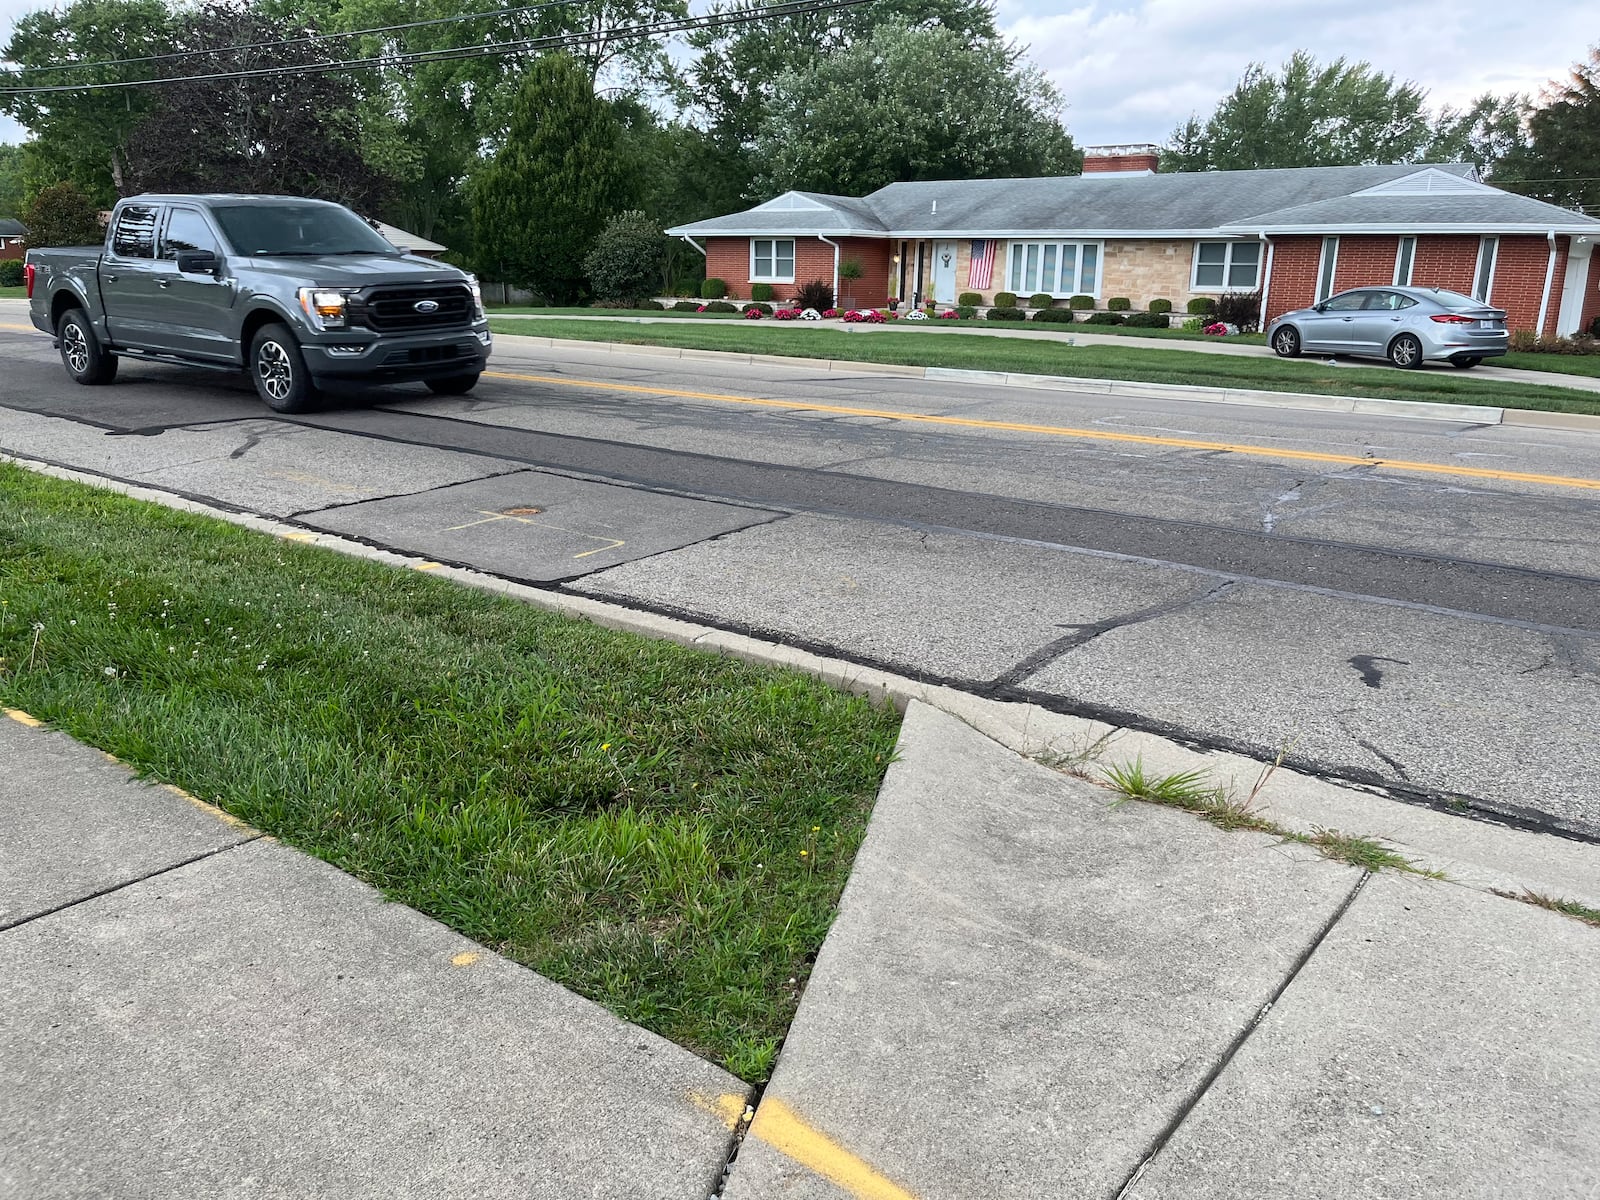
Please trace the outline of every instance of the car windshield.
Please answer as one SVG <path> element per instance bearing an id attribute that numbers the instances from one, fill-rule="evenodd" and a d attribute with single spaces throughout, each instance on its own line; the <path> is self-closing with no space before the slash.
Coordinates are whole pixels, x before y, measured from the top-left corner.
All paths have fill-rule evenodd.
<path id="1" fill-rule="evenodd" d="M 329 203 L 271 203 L 216 206 L 211 211 L 237 253 L 255 256 L 372 254 L 393 255 L 401 253 L 351 211 Z"/>

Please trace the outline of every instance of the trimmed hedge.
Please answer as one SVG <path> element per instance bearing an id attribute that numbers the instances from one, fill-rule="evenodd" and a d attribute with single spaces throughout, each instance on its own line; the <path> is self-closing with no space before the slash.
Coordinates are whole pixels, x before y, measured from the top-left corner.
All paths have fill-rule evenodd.
<path id="1" fill-rule="evenodd" d="M 992 307 L 996 309 L 1013 309 L 1017 307 L 1018 299 L 1016 293 L 1006 292 L 997 292 Z"/>
<path id="2" fill-rule="evenodd" d="M 1148 306 L 1149 312 L 1155 314 L 1166 314 L 1172 311 L 1173 305 L 1170 300 L 1163 298 L 1152 299 Z"/>
<path id="3" fill-rule="evenodd" d="M 759 302 L 771 302 L 774 298 L 774 290 L 772 285 L 768 283 L 752 283 L 751 288 L 751 300 Z"/>
<path id="4" fill-rule="evenodd" d="M 1136 312 L 1128 315 L 1125 319 L 1124 324 L 1130 327 L 1140 328 L 1165 329 L 1170 328 L 1170 323 L 1166 312 Z"/>
<path id="5" fill-rule="evenodd" d="M 987 314 L 987 319 L 991 321 L 1008 321 L 1019 322 L 1027 319 L 1027 314 L 1021 309 L 1014 307 L 991 307 Z"/>
<path id="6" fill-rule="evenodd" d="M 772 304 L 761 302 L 748 302 L 738 306 L 740 312 L 746 312 L 753 309 L 761 311 L 765 315 L 771 315 L 774 310 Z"/>
<path id="7" fill-rule="evenodd" d="M 672 311 L 681 312 L 697 312 L 700 307 L 700 303 L 693 300 L 679 300 L 672 305 Z"/>
<path id="8" fill-rule="evenodd" d="M 960 319 L 967 320 L 976 318 L 978 309 L 976 305 L 961 304 L 956 307 L 955 311 Z M 972 293 L 966 293 L 962 295 L 969 295 Z"/>
<path id="9" fill-rule="evenodd" d="M 1073 310 L 1092 310 L 1095 306 L 1094 298 L 1091 296 L 1080 294 L 1070 298 L 1068 304 L 1069 308 Z"/>
<path id="10" fill-rule="evenodd" d="M 717 299 L 709 302 L 704 305 L 704 311 L 708 312 L 723 313 L 734 313 L 740 311 L 735 305 L 723 300 Z"/>
<path id="11" fill-rule="evenodd" d="M 703 300 L 720 300 L 727 295 L 727 284 L 721 279 L 712 277 L 703 281 L 700 287 L 700 295 Z"/>
<path id="12" fill-rule="evenodd" d="M 1076 319 L 1072 309 L 1064 309 L 1050 308 L 1048 309 L 1041 309 L 1033 314 L 1032 320 L 1036 322 L 1055 323 L 1071 323 Z"/>
<path id="13" fill-rule="evenodd" d="M 1097 325 L 1121 325 L 1125 323 L 1125 319 L 1122 314 L 1113 312 L 1094 312 L 1086 318 L 1086 323 Z"/>
<path id="14" fill-rule="evenodd" d="M 1106 305 L 1107 309 L 1113 312 L 1126 312 L 1132 309 L 1131 299 L 1125 297 L 1113 297 L 1108 300 Z"/>
<path id="15" fill-rule="evenodd" d="M 0 260 L 0 287 L 15 287 L 22 286 L 25 281 L 24 261 L 20 260 L 9 260 Z"/>
<path id="16" fill-rule="evenodd" d="M 981 294 L 977 292 L 967 291 L 959 294 L 957 300 L 957 308 L 968 307 L 977 307 L 982 306 L 983 302 Z"/>
<path id="17" fill-rule="evenodd" d="M 1052 308 L 1054 304 L 1054 297 L 1045 293 L 1035 293 L 1029 297 L 1028 306 L 1032 309 L 1040 310 Z"/>
<path id="18" fill-rule="evenodd" d="M 635 303 L 632 307 L 637 310 L 652 311 L 663 311 L 666 306 L 656 300 L 650 299 L 641 299 Z"/>
<path id="19" fill-rule="evenodd" d="M 1211 297 L 1194 297 L 1188 301 L 1186 308 L 1187 313 L 1192 316 L 1209 315 L 1215 312 L 1217 302 Z"/>

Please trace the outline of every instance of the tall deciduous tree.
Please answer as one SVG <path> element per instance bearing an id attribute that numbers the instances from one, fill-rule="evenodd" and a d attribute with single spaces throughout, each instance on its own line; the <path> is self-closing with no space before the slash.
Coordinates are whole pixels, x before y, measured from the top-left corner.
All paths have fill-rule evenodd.
<path id="1" fill-rule="evenodd" d="M 471 182 L 471 205 L 477 262 L 488 278 L 525 286 L 556 303 L 571 303 L 580 296 L 584 282 L 583 259 L 609 216 L 630 204 L 636 189 L 620 147 L 620 127 L 608 104 L 594 94 L 592 79 L 585 67 L 563 53 L 542 57 L 524 79 L 511 116 L 509 130 L 498 152 Z"/>
<path id="2" fill-rule="evenodd" d="M 1434 137 L 1426 156 L 1432 162 L 1466 162 L 1474 164 L 1485 177 L 1501 182 L 1502 162 L 1520 151 L 1526 140 L 1524 129 L 1528 103 L 1524 96 L 1515 94 L 1500 97 L 1486 92 L 1464 110 L 1458 111 L 1447 107 L 1441 111 L 1435 124 Z"/>
<path id="3" fill-rule="evenodd" d="M 1600 215 L 1600 45 L 1592 48 L 1587 59 L 1574 65 L 1567 80 L 1551 83 L 1528 119 L 1528 142 L 1508 155 L 1503 164 L 1506 184 L 1525 194 L 1567 207 L 1581 208 L 1593 215 Z"/>
<path id="4" fill-rule="evenodd" d="M 1060 121 L 1061 98 L 1036 69 L 1018 65 L 1009 49 L 994 39 L 975 43 L 949 28 L 888 25 L 877 27 L 868 39 L 820 58 L 811 67 L 780 76 L 774 99 L 767 104 L 754 146 L 757 190 L 764 194 L 793 188 L 862 195 L 894 181 L 1064 174 L 1081 169 L 1081 156 Z"/>
<path id="5" fill-rule="evenodd" d="M 0 144 L 0 217 L 16 218 L 24 205 L 24 154 L 22 145 Z"/>
<path id="6" fill-rule="evenodd" d="M 1162 167 L 1169 170 L 1243 169 L 1418 161 L 1435 137 L 1422 89 L 1378 72 L 1365 62 L 1348 63 L 1343 57 L 1323 67 L 1309 54 L 1300 50 L 1276 73 L 1259 63 L 1250 65 L 1235 88 L 1203 123 L 1194 116 L 1172 133 Z"/>

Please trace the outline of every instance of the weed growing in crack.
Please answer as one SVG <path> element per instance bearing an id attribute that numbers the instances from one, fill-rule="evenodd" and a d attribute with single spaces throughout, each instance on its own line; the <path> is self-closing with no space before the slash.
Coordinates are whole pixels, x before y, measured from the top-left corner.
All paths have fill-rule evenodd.
<path id="1" fill-rule="evenodd" d="M 1311 835 L 1296 835 L 1296 839 L 1314 847 L 1326 857 L 1374 872 L 1389 869 L 1415 874 L 1430 879 L 1441 880 L 1445 878 L 1443 872 L 1419 867 L 1414 863 L 1375 839 L 1345 834 L 1337 830 L 1317 827 Z"/>
<path id="2" fill-rule="evenodd" d="M 1559 913 L 1596 928 L 1600 928 L 1600 910 L 1574 901 L 1553 898 L 1524 888 L 1521 893 L 1494 889 L 1495 895 L 1525 903 Z"/>
<path id="3" fill-rule="evenodd" d="M 1105 733 L 1091 739 L 1087 739 L 1077 748 L 1066 751 L 1046 749 L 1035 755 L 1035 759 L 1044 765 L 1075 777 L 1093 781 L 1092 769 L 1120 731 L 1109 728 Z"/>

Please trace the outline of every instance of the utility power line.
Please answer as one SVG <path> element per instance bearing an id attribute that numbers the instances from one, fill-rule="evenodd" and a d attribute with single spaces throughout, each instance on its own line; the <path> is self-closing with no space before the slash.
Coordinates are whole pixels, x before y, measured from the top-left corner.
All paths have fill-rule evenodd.
<path id="1" fill-rule="evenodd" d="M 399 67 L 539 50 L 554 50 L 596 42 L 617 41 L 746 24 L 778 17 L 812 15 L 860 7 L 876 0 L 791 0 L 767 7 L 660 20 L 601 31 L 562 34 L 440 50 L 390 54 L 360 59 L 159 77 L 150 79 L 0 88 L 0 96 L 31 95 L 108 90 L 268 76 L 292 76 Z"/>

